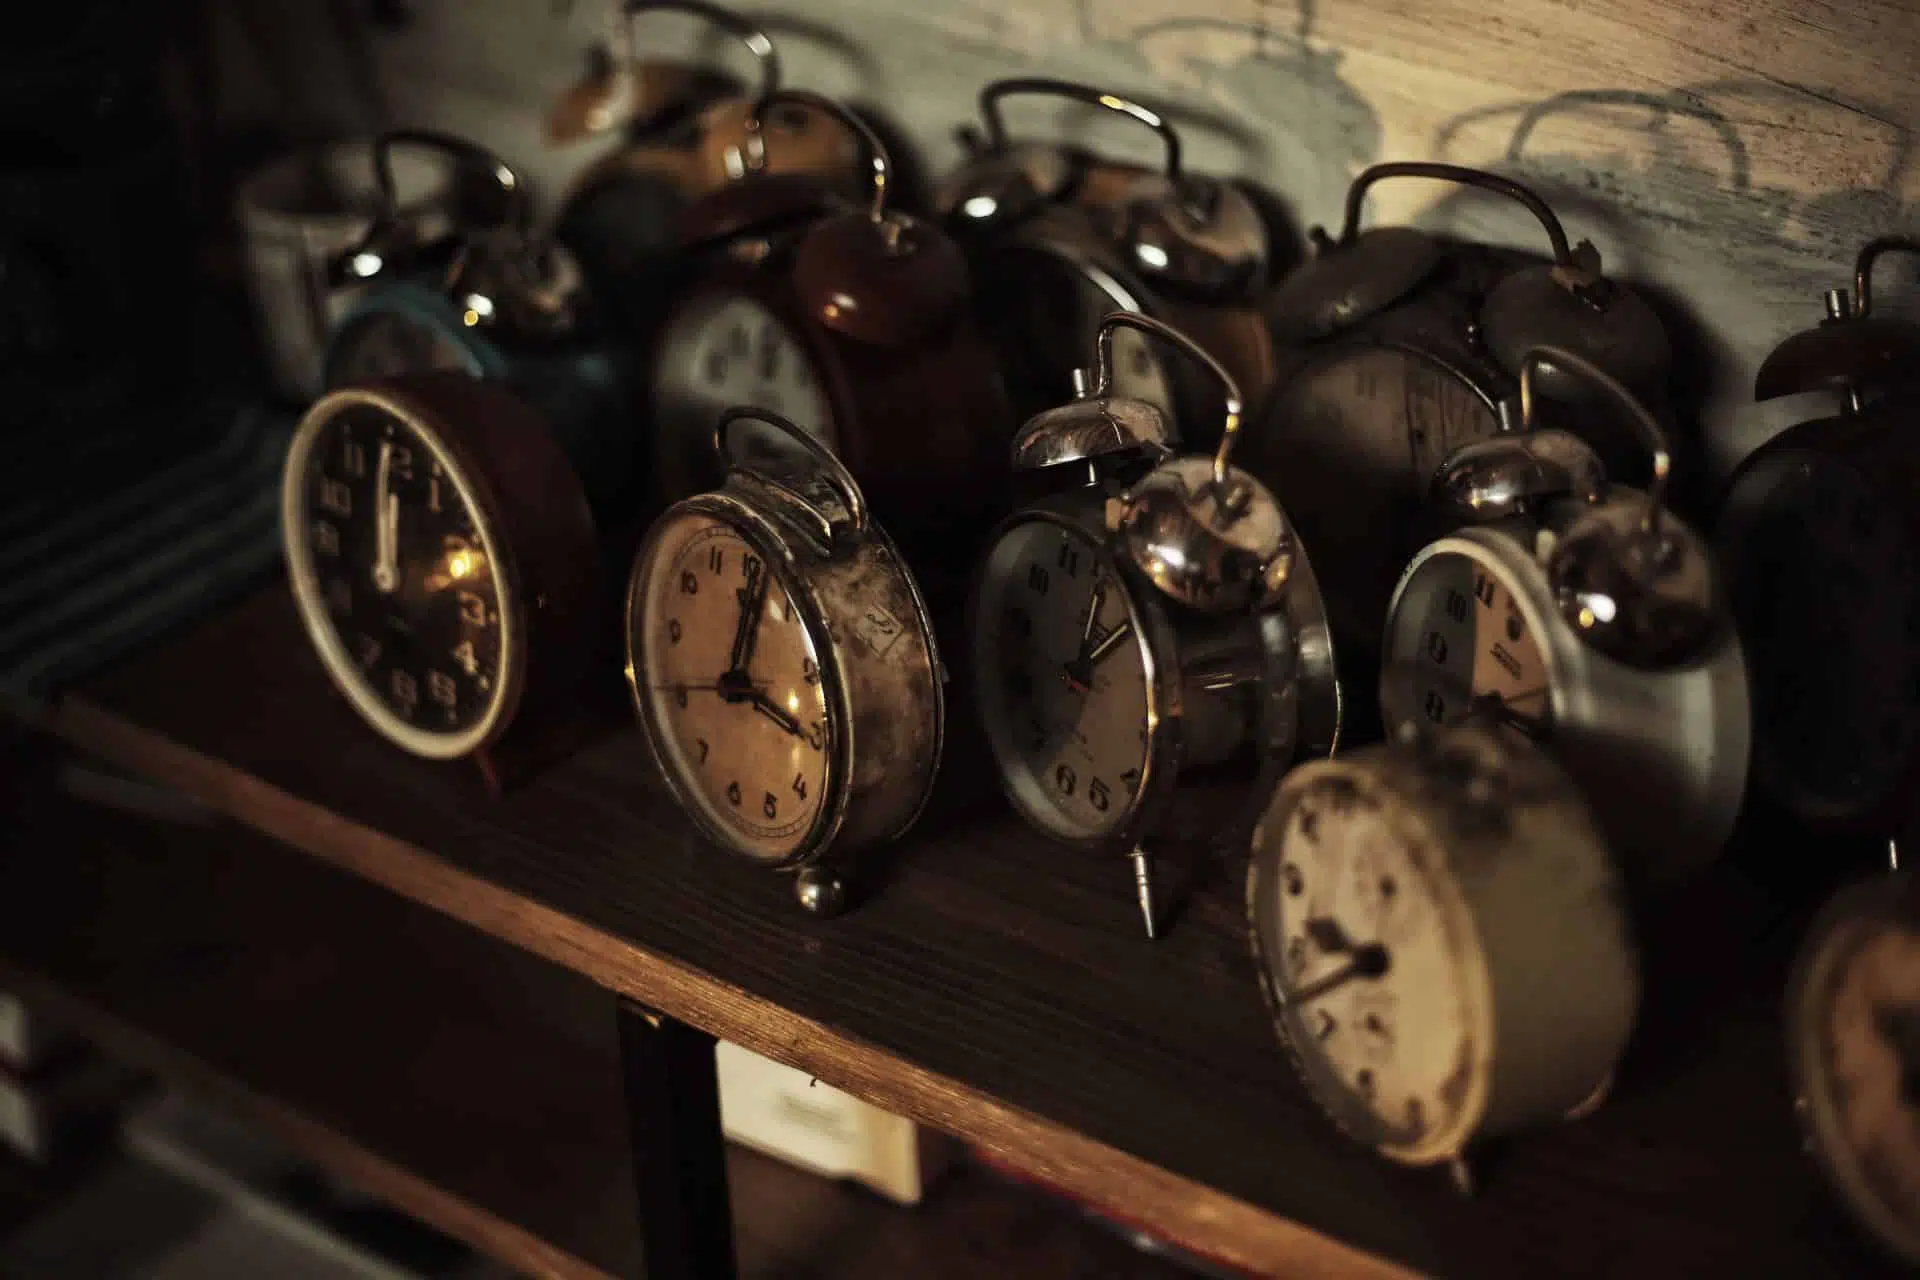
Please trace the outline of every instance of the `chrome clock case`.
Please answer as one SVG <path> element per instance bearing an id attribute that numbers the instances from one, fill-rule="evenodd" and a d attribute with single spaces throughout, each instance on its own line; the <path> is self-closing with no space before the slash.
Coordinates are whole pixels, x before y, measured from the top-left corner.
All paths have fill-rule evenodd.
<path id="1" fill-rule="evenodd" d="M 768 411 L 742 407 L 721 415 L 713 445 L 727 471 L 721 488 L 676 502 L 657 519 L 636 556 L 627 596 L 626 675 L 654 760 L 680 805 L 709 839 L 740 854 L 749 852 L 707 819 L 666 744 L 666 732 L 646 691 L 650 672 L 638 617 L 652 575 L 661 571 L 661 535 L 676 519 L 688 515 L 707 516 L 734 532 L 770 564 L 793 602 L 817 662 L 826 704 L 827 782 L 812 826 L 790 854 L 757 862 L 796 875 L 796 897 L 809 912 L 832 916 L 849 904 L 852 855 L 910 830 L 927 802 L 937 773 L 945 732 L 944 677 L 929 615 L 915 578 L 884 530 L 873 520 L 861 489 L 833 454 L 804 429 Z M 771 427 L 794 445 L 781 459 L 742 458 L 738 425 Z"/>
<path id="2" fill-rule="evenodd" d="M 1587 792 L 1629 874 L 1655 884 L 1684 877 L 1718 855 L 1741 806 L 1748 764 L 1750 718 L 1746 663 L 1707 546 L 1664 504 L 1670 462 L 1663 432 L 1626 388 L 1581 357 L 1563 349 L 1535 348 L 1521 364 L 1522 431 L 1458 449 L 1434 479 L 1433 503 L 1464 526 L 1421 549 L 1400 578 L 1389 607 L 1381 704 L 1390 724 L 1418 718 L 1448 723 L 1487 703 L 1540 741 Z M 1636 421 L 1651 451 L 1653 481 L 1646 492 L 1606 481 L 1600 463 L 1572 432 L 1543 428 L 1538 407 L 1536 372 L 1549 367 L 1588 380 Z"/>
<path id="3" fill-rule="evenodd" d="M 1139 314 L 1113 313 L 1098 326 L 1094 380 L 1078 399 L 1032 418 L 1014 440 L 1013 468 L 1050 492 L 1012 514 L 991 536 L 971 599 L 969 624 L 977 699 L 1003 786 L 1022 817 L 1066 845 L 1131 857 L 1148 936 L 1159 934 L 1151 845 L 1165 839 L 1176 792 L 1202 767 L 1250 756 L 1260 776 L 1274 776 L 1297 758 L 1330 754 L 1340 733 L 1340 695 L 1317 582 L 1284 514 L 1259 483 L 1230 463 L 1239 428 L 1240 397 L 1230 376 L 1178 330 Z M 1016 694 L 1008 683 L 1012 660 L 1033 661 L 1001 603 L 1018 587 L 1006 577 L 1018 567 L 1007 551 L 1036 529 L 1054 530 L 1098 559 L 1098 571 L 1111 574 L 1127 607 L 1101 643 L 1124 631 L 1143 680 L 1144 707 L 1131 791 L 1095 829 L 1078 830 L 1049 809 L 1016 742 Z M 1220 448 L 1213 457 L 1173 455 L 1175 434 L 1158 406 L 1114 392 L 1114 336 L 1124 328 L 1142 332 L 1197 360 L 1224 388 L 1227 411 Z M 1104 602 L 1097 589 L 1085 628 L 1089 633 Z"/>

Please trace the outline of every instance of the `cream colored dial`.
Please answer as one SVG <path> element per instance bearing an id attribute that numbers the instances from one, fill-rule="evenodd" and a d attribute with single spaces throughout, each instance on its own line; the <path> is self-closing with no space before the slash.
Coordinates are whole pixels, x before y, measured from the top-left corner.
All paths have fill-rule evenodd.
<path id="1" fill-rule="evenodd" d="M 776 564 L 736 529 L 711 515 L 690 513 L 675 517 L 658 531 L 634 601 L 633 634 L 634 678 L 650 735 L 683 800 L 710 834 L 741 853 L 775 862 L 803 853 L 826 806 L 834 734 L 815 643 Z"/>
<path id="2" fill-rule="evenodd" d="M 1430 556 L 1406 582 L 1389 623 L 1384 668 L 1405 678 L 1385 682 L 1388 716 L 1395 721 L 1413 713 L 1434 724 L 1458 722 L 1483 699 L 1496 699 L 1509 720 L 1537 735 L 1546 729 L 1552 703 L 1549 670 L 1537 633 L 1513 585 L 1491 565 L 1461 552 L 1450 551 Z"/>
<path id="3" fill-rule="evenodd" d="M 1456 1149 L 1475 1124 L 1473 1076 L 1492 1052 L 1476 1010 L 1485 981 L 1478 940 L 1451 887 L 1436 877 L 1436 850 L 1409 839 L 1391 801 L 1361 790 L 1336 775 L 1303 791 L 1280 836 L 1280 874 L 1274 883 L 1283 945 L 1275 981 L 1290 1012 L 1289 1036 L 1316 1092 L 1349 1130 L 1384 1148 L 1405 1153 Z"/>
<path id="4" fill-rule="evenodd" d="M 989 742 L 1009 792 L 1023 814 L 1045 830 L 1072 840 L 1095 840 L 1120 828 L 1136 803 L 1148 761 L 1148 659 L 1136 609 L 1104 548 L 1083 533 L 1053 521 L 1034 519 L 1016 525 L 993 546 L 985 568 L 975 622 L 976 679 Z"/>
<path id="5" fill-rule="evenodd" d="M 1818 1156 L 1854 1215 L 1906 1260 L 1920 1263 L 1920 928 L 1890 912 L 1841 913 L 1824 931 L 1816 926 L 1809 980 L 1802 986 L 1793 1028 L 1801 1094 Z"/>

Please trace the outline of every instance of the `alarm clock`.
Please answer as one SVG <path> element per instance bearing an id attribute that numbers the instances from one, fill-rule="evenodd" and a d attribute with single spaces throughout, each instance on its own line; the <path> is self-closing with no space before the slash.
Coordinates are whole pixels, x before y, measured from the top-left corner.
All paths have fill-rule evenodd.
<path id="1" fill-rule="evenodd" d="M 299 422 L 289 447 L 282 482 L 282 526 L 289 582 L 307 635 L 335 686 L 361 718 L 386 740 L 415 755 L 432 759 L 475 758 L 488 784 L 498 789 L 565 724 L 604 635 L 599 544 L 581 480 L 542 417 L 500 385 L 450 371 L 428 371 L 351 384 L 322 395 Z"/>
<path id="2" fill-rule="evenodd" d="M 577 266 L 569 253 L 533 230 L 530 198 L 519 175 L 499 157 L 472 143 L 446 134 L 410 129 L 385 132 L 373 143 L 374 167 L 385 210 L 359 242 L 336 257 L 334 275 L 367 283 L 334 326 L 322 358 L 325 390 L 406 373 L 440 369 L 500 383 L 534 409 L 563 441 L 603 518 L 618 512 L 635 499 L 633 480 L 638 439 L 623 361 L 603 335 Z M 444 253 L 426 253 L 396 209 L 392 151 L 401 146 L 428 146 L 488 175 L 497 186 L 505 211 L 499 226 L 458 225 Z"/>
<path id="3" fill-rule="evenodd" d="M 1414 1166 L 1447 1165 L 1463 1192 L 1473 1187 L 1467 1157 L 1471 1144 L 1584 1113 L 1602 1100 L 1629 1037 L 1639 1004 L 1639 968 L 1619 877 L 1599 825 L 1575 784 L 1544 752 L 1510 729 L 1478 719 L 1437 726 L 1418 719 L 1400 723 L 1390 741 L 1299 767 L 1280 784 L 1253 831 L 1246 904 L 1256 967 L 1278 1032 L 1307 1090 L 1344 1133 L 1392 1160 Z"/>
<path id="4" fill-rule="evenodd" d="M 859 174 L 859 139 L 835 117 L 802 103 L 788 103 L 765 119 L 765 129 L 748 123 L 755 104 L 780 88 L 781 68 L 774 44 L 759 26 L 736 12 L 704 0 L 630 0 L 619 8 L 618 25 L 627 53 L 623 67 L 590 67 L 588 79 L 562 96 L 549 123 L 549 137 L 564 141 L 617 127 L 616 109 L 624 107 L 624 138 L 577 174 L 560 201 L 555 235 L 577 255 L 597 297 L 608 299 L 630 341 L 644 338 L 660 322 L 659 298 L 677 277 L 678 219 L 689 204 L 715 189 L 759 173 L 815 174 L 852 193 Z M 635 30 L 641 18 L 666 13 L 688 14 L 737 39 L 753 56 L 760 76 L 756 94 L 744 97 L 720 79 L 671 62 L 652 60 L 637 65 Z"/>
<path id="5" fill-rule="evenodd" d="M 1266 310 L 1280 362 L 1273 389 L 1250 432 L 1246 465 L 1268 483 L 1324 558 L 1334 628 L 1351 663 L 1374 663 L 1394 574 L 1429 535 L 1423 509 L 1431 475 L 1453 450 L 1507 429 L 1513 420 L 1520 362 L 1541 344 L 1573 352 L 1654 404 L 1662 404 L 1671 356 L 1659 318 L 1636 293 L 1602 274 L 1599 254 L 1588 241 L 1573 246 L 1554 211 L 1533 191 L 1505 177 L 1449 164 L 1397 162 L 1368 167 L 1351 183 L 1339 238 L 1313 228 L 1314 256 L 1272 290 Z M 1445 243 L 1409 226 L 1359 228 L 1366 195 L 1380 181 L 1398 178 L 1435 179 L 1505 196 L 1532 214 L 1546 234 L 1553 260 L 1534 266 L 1484 246 Z M 1541 370 L 1539 390 L 1559 402 L 1614 464 L 1612 407 L 1576 374 L 1554 367 Z"/>
<path id="6" fill-rule="evenodd" d="M 848 110 L 816 94 L 785 89 L 758 102 L 748 118 L 751 129 L 786 103 L 800 103 L 837 119 L 863 139 L 872 187 L 863 207 L 849 206 L 817 175 L 763 173 L 712 193 L 688 209 L 681 223 L 683 251 L 694 258 L 649 355 L 655 473 L 670 500 L 717 484 L 711 424 L 725 409 L 751 405 L 797 423 L 834 451 L 866 492 L 883 520 L 907 545 L 951 545 L 956 531 L 984 527 L 983 516 L 998 504 L 1011 425 L 997 368 L 973 321 L 967 269 L 959 251 L 941 229 L 890 208 L 892 164 L 880 140 Z M 792 450 L 783 437 L 749 425 L 737 445 L 749 457 Z"/>
<path id="7" fill-rule="evenodd" d="M 1230 463 L 1239 429 L 1240 396 L 1229 374 L 1176 329 L 1136 313 L 1113 313 L 1098 325 L 1094 381 L 1081 397 L 1030 420 L 1016 439 L 1013 464 L 1054 491 L 1011 515 L 990 538 L 974 587 L 969 628 L 976 699 L 995 766 L 1010 803 L 1027 823 L 1069 847 L 1130 858 L 1147 935 L 1156 938 L 1162 927 L 1154 887 L 1154 846 L 1173 832 L 1169 816 L 1178 788 L 1193 788 L 1209 766 L 1250 759 L 1259 774 L 1335 749 L 1340 725 L 1340 690 L 1314 572 L 1284 513 L 1256 480 Z M 1145 334 L 1194 360 L 1219 380 L 1227 410 L 1215 455 L 1173 455 L 1174 432 L 1159 407 L 1116 390 L 1116 334 L 1126 328 Z"/>
<path id="8" fill-rule="evenodd" d="M 1889 1255 L 1910 1266 L 1920 1266 L 1920 1110 L 1911 1083 L 1920 1068 L 1920 894 L 1910 874 L 1898 873 L 1847 885 L 1824 906 L 1811 925 L 1790 978 L 1785 1004 L 1786 1047 L 1797 1117 L 1810 1154 L 1848 1215 Z"/>
<path id="9" fill-rule="evenodd" d="M 1231 184 L 1186 171 L 1179 134 L 1161 114 L 1137 102 L 1082 84 L 1023 76 L 990 83 L 979 94 L 986 134 L 962 133 L 971 155 L 937 192 L 934 207 L 966 250 L 978 284 L 978 314 L 1007 378 L 1014 409 L 1024 419 L 1071 398 L 1086 336 L 1101 315 L 1118 309 L 1176 322 L 1233 372 L 1265 380 L 1258 366 L 1268 344 L 1239 341 L 1245 303 L 1264 285 L 1271 255 L 1267 226 L 1244 192 Z M 1099 161 L 1056 145 L 1010 140 L 1001 107 L 1009 97 L 1035 95 L 1067 99 L 1118 113 L 1155 131 L 1166 155 L 1158 173 Z M 1144 335 L 1118 334 L 1113 375 L 1120 394 L 1154 404 L 1175 423 L 1184 408 L 1196 427 L 1218 419 L 1200 408 L 1215 388 L 1180 386 L 1181 365 L 1168 366 Z"/>
<path id="10" fill-rule="evenodd" d="M 1867 243 L 1858 254 L 1853 292 L 1831 291 L 1824 323 L 1787 339 L 1760 365 L 1754 390 L 1759 401 L 1812 392 L 1831 392 L 1837 412 L 1792 425 L 1746 457 L 1728 484 L 1715 538 L 1753 679 L 1753 769 L 1756 794 L 1814 830 L 1883 837 L 1907 809 L 1920 763 L 1920 588 L 1920 520 L 1913 503 L 1920 486 L 1920 452 L 1908 438 L 1905 412 L 1920 376 L 1920 325 L 1874 312 L 1870 278 L 1877 260 L 1891 252 L 1920 253 L 1920 239 L 1887 236 Z"/>
<path id="11" fill-rule="evenodd" d="M 1434 478 L 1434 505 L 1463 526 L 1419 550 L 1391 593 L 1380 704 L 1389 724 L 1418 719 L 1451 724 L 1484 698 L 1544 745 L 1587 794 L 1628 874 L 1651 886 L 1669 883 L 1701 867 L 1720 852 L 1740 808 L 1747 770 L 1750 718 L 1744 655 L 1705 543 L 1665 506 L 1670 461 L 1662 431 L 1648 410 L 1618 381 L 1570 350 L 1537 347 L 1520 362 L 1521 431 L 1456 450 Z M 1607 481 L 1599 461 L 1574 434 L 1540 422 L 1538 369 L 1589 380 L 1639 426 L 1652 457 L 1652 482 L 1645 492 Z"/>
<path id="12" fill-rule="evenodd" d="M 761 865 L 796 873 L 796 895 L 808 911 L 831 915 L 846 906 L 852 855 L 908 831 L 931 793 L 944 735 L 943 675 L 927 610 L 911 572 L 871 512 L 855 479 L 814 434 L 774 412 L 742 407 L 721 414 L 712 445 L 729 467 L 721 488 L 674 504 L 651 526 L 634 564 L 626 607 L 627 676 L 650 749 L 675 798 L 707 840 Z M 741 447 L 748 424 L 778 432 L 791 446 L 779 457 L 764 459 Z"/>

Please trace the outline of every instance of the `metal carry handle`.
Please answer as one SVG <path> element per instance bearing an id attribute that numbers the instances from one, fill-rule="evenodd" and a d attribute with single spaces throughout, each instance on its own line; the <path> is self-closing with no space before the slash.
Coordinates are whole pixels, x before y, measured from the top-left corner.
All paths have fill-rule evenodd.
<path id="1" fill-rule="evenodd" d="M 1547 232 L 1556 265 L 1562 267 L 1576 266 L 1564 227 L 1550 206 L 1532 190 L 1508 178 L 1481 170 L 1440 162 L 1388 162 L 1369 167 L 1356 177 L 1348 191 L 1340 245 L 1350 244 L 1356 237 L 1365 196 L 1374 184 L 1384 179 L 1402 177 L 1426 178 L 1489 191 L 1505 196 L 1520 204 L 1533 214 Z M 1323 232 L 1315 238 L 1324 239 Z"/>
<path id="2" fill-rule="evenodd" d="M 1115 311 L 1103 317 L 1097 329 L 1095 379 L 1091 395 L 1097 397 L 1107 394 L 1111 386 L 1113 365 L 1113 333 L 1120 328 L 1129 328 L 1160 339 L 1177 348 L 1210 372 L 1223 388 L 1225 404 L 1223 434 L 1213 460 L 1213 484 L 1222 490 L 1226 488 L 1232 453 L 1240 430 L 1244 407 L 1240 389 L 1231 374 L 1212 356 L 1181 331 L 1165 323 L 1135 312 Z"/>
<path id="3" fill-rule="evenodd" d="M 1519 382 L 1523 431 L 1534 429 L 1536 394 L 1534 382 L 1542 365 L 1550 364 L 1569 370 L 1603 391 L 1625 410 L 1638 429 L 1651 457 L 1652 475 L 1647 491 L 1648 507 L 1641 523 L 1641 534 L 1664 546 L 1662 528 L 1671 458 L 1665 433 L 1643 403 L 1617 380 L 1588 361 L 1562 349 L 1544 345 L 1530 348 L 1521 362 Z"/>
<path id="4" fill-rule="evenodd" d="M 1901 235 L 1890 235 L 1876 238 L 1864 245 L 1857 256 L 1854 281 L 1854 318 L 1864 318 L 1871 313 L 1871 279 L 1873 267 L 1880 256 L 1890 252 L 1901 252 L 1920 255 L 1920 239 Z"/>
<path id="5" fill-rule="evenodd" d="M 834 453 L 813 435 L 778 413 L 749 406 L 736 406 L 725 411 L 716 424 L 712 444 L 724 468 L 745 470 L 761 483 L 778 492 L 817 520 L 828 546 L 833 542 L 833 521 L 805 495 L 781 480 L 755 468 L 734 456 L 729 446 L 730 429 L 736 422 L 749 421 L 773 427 L 801 446 L 818 466 L 843 503 L 854 531 L 863 534 L 869 526 L 869 514 L 864 496 L 857 483 Z"/>
<path id="6" fill-rule="evenodd" d="M 867 123 L 841 103 L 812 91 L 793 89 L 778 89 L 761 97 L 749 113 L 746 121 L 747 129 L 759 148 L 764 150 L 764 117 L 773 106 L 784 104 L 807 106 L 830 115 L 859 137 L 866 152 L 872 179 L 872 195 L 869 208 L 869 220 L 877 226 L 892 228 L 889 243 L 897 236 L 898 224 L 887 217 L 892 168 L 890 156 L 881 140 Z"/>
<path id="7" fill-rule="evenodd" d="M 989 146 L 996 151 L 1008 146 L 1008 137 L 999 103 L 1004 97 L 1019 95 L 1039 95 L 1061 97 L 1124 115 L 1152 129 L 1162 140 L 1165 150 L 1164 174 L 1178 191 L 1182 185 L 1182 145 L 1177 131 L 1161 114 L 1138 102 L 1086 85 L 1044 77 L 1019 77 L 995 81 L 984 87 L 979 96 L 980 111 L 987 126 Z"/>
<path id="8" fill-rule="evenodd" d="M 523 237 L 531 232 L 533 217 L 532 203 L 524 183 L 514 169 L 497 154 L 478 144 L 451 134 L 426 129 L 404 128 L 384 132 L 376 137 L 372 146 L 375 175 L 385 219 L 396 220 L 399 216 L 399 198 L 392 166 L 392 152 L 396 146 L 417 146 L 437 151 L 458 161 L 464 161 L 486 170 L 509 199 L 510 221 Z"/>
<path id="9" fill-rule="evenodd" d="M 771 40 L 761 29 L 739 13 L 707 0 L 627 0 L 621 14 L 629 50 L 638 46 L 633 36 L 634 20 L 646 13 L 663 11 L 689 14 L 703 19 L 714 27 L 739 39 L 754 56 L 760 72 L 759 97 L 764 98 L 778 90 L 781 77 L 781 66 L 777 52 Z"/>

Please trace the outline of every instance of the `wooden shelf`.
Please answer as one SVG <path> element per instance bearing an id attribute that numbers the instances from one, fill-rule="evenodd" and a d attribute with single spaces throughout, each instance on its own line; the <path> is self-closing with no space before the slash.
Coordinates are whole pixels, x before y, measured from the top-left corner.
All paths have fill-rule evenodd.
<path id="1" fill-rule="evenodd" d="M 24 990 L 121 1055 L 250 1116 L 323 1165 L 526 1272 L 571 1277 L 638 1274 L 639 1252 L 612 995 L 581 977 L 225 821 L 213 827 L 142 821 L 63 797 L 42 768 L 0 797 L 8 833 L 0 866 L 0 985 Z M 728 1159 L 742 1277 L 978 1276 L 1074 1270 L 1137 1280 L 1173 1280 L 1179 1269 L 1135 1250 L 1044 1198 L 963 1168 L 915 1212 L 735 1147 Z M 0 1211 L 11 1205 L 10 1167 L 0 1167 Z"/>
<path id="2" fill-rule="evenodd" d="M 658 789 L 638 736 L 623 727 L 503 800 L 490 800 L 467 769 L 412 760 L 378 742 L 329 691 L 279 584 L 84 686 L 47 718 L 50 729 L 86 749 L 177 787 L 270 835 L 628 995 L 884 1106 L 982 1143 L 1014 1165 L 1257 1275 L 1384 1275 L 1399 1268 L 1473 1276 L 1786 1274 L 1863 1276 L 1878 1269 L 1831 1207 L 1798 1149 L 1779 1043 L 1778 992 L 1791 930 L 1728 870 L 1646 920 L 1650 1001 L 1612 1101 L 1593 1118 L 1489 1152 L 1478 1197 L 1458 1198 L 1441 1175 L 1396 1169 L 1339 1138 L 1293 1080 L 1259 1000 L 1240 911 L 1241 865 L 1200 864 L 1188 909 L 1157 945 L 1140 938 L 1125 868 L 1075 857 L 1024 830 L 993 795 L 963 717 L 935 803 L 917 831 L 882 861 L 875 897 L 841 921 L 815 922 L 793 908 L 786 884 L 699 846 Z"/>

